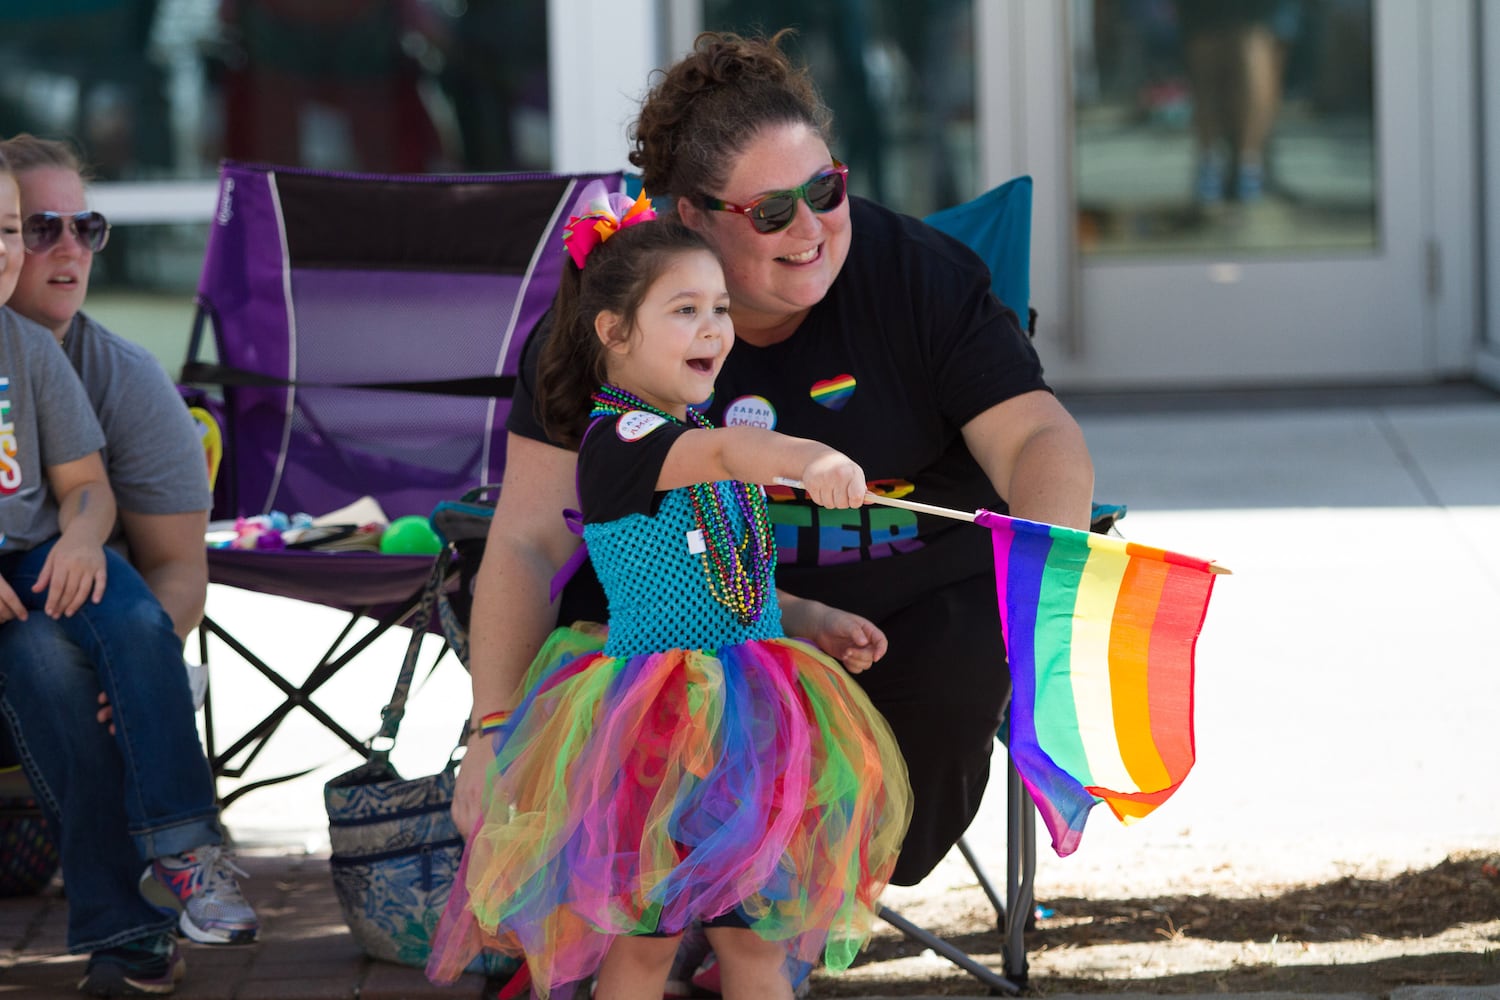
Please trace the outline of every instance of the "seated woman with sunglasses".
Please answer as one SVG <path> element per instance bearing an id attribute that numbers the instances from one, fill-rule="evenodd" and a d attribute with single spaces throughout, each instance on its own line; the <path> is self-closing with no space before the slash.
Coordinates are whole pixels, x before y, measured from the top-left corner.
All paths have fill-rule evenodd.
<path id="1" fill-rule="evenodd" d="M 774 40 L 705 33 L 683 60 L 659 74 L 634 126 L 631 162 L 641 169 L 647 194 L 673 196 L 682 221 L 702 235 L 723 260 L 738 346 L 723 367 L 708 414 L 717 425 L 749 424 L 821 441 L 851 456 L 872 477 L 871 487 L 948 508 L 1009 510 L 1027 518 L 1087 529 L 1093 483 L 1092 465 L 1080 429 L 1044 383 L 1039 360 L 1014 316 L 991 294 L 988 270 L 968 248 L 917 221 L 846 193 L 847 168 L 829 151 L 828 114 L 804 69 L 792 67 Z M 915 813 L 892 881 L 912 885 L 925 876 L 961 836 L 978 810 L 1009 689 L 988 541 L 967 524 L 875 506 L 830 512 L 787 490 L 771 497 L 780 575 L 788 592 L 855 611 L 874 621 L 890 639 L 882 666 L 858 678 L 897 736 L 910 771 Z M 580 573 L 555 606 L 547 601 L 549 582 L 577 546 L 558 511 L 574 505 L 575 455 L 549 441 L 534 414 L 526 372 L 510 415 L 506 478 L 476 586 L 471 635 L 474 721 L 517 704 L 516 685 L 554 620 L 603 619 L 603 603 Z M 460 773 L 454 811 L 462 832 L 471 829 L 484 779 L 477 768 Z M 787 633 L 806 632 L 787 608 Z M 546 331 L 540 327 L 527 346 L 530 359 Z"/>
<path id="2" fill-rule="evenodd" d="M 50 331 L 81 381 L 104 436 L 105 470 L 120 513 L 110 546 L 127 556 L 139 574 L 144 612 L 110 619 L 102 641 L 156 653 L 130 658 L 128 671 L 105 666 L 47 615 L 36 614 L 0 627 L 1 723 L 27 763 L 39 796 L 59 822 L 62 869 L 68 892 L 68 943 L 71 950 L 92 952 L 81 990 L 100 995 L 170 991 L 183 970 L 171 929 L 209 945 L 250 942 L 259 932 L 256 917 L 239 892 L 224 844 L 213 782 L 198 736 L 180 644 L 201 618 L 208 585 L 203 536 L 211 501 L 203 449 L 186 407 L 171 380 L 150 353 L 108 331 L 82 312 L 94 253 L 105 249 L 110 226 L 102 215 L 86 208 L 83 176 L 75 153 L 61 143 L 23 134 L 0 143 L 18 183 L 24 263 L 7 307 Z"/>

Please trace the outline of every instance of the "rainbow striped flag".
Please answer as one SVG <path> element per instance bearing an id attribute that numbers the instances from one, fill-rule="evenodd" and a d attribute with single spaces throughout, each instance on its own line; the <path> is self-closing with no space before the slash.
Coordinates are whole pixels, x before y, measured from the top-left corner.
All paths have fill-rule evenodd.
<path id="1" fill-rule="evenodd" d="M 1205 561 L 1095 533 L 1018 519 L 980 510 L 975 522 L 990 528 L 993 537 L 997 591 L 1012 680 L 1009 752 L 1049 831 L 1056 854 L 1066 856 L 1077 848 L 1089 810 L 1101 800 L 1126 824 L 1149 814 L 1178 788 L 1194 764 L 1193 700 L 1194 652 L 1212 590 L 1215 570 Z"/>

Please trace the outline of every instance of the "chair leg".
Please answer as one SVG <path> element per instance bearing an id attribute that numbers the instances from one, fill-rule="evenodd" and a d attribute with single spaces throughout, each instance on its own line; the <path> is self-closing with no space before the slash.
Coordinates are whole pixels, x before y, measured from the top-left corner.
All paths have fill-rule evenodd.
<path id="1" fill-rule="evenodd" d="M 993 995 L 1017 995 L 1026 988 L 1028 971 L 1024 934 L 1034 906 L 1035 844 L 1035 808 L 1012 763 L 1007 766 L 1007 874 L 1006 897 L 1002 900 L 965 839 L 961 838 L 956 844 L 996 911 L 1004 972 L 1003 976 L 986 967 L 946 940 L 911 922 L 886 906 L 879 907 L 878 915 L 909 938 L 933 950 L 990 988 Z"/>
<path id="2" fill-rule="evenodd" d="M 1017 996 L 1023 988 L 1012 980 L 1000 975 L 976 961 L 960 949 L 933 933 L 911 922 L 883 904 L 877 912 L 878 916 L 910 938 L 939 954 L 995 991 L 992 995 Z"/>
<path id="3" fill-rule="evenodd" d="M 1005 932 L 1007 908 L 976 856 L 968 844 L 966 838 L 960 838 L 956 846 L 973 872 L 981 888 L 993 906 L 997 916 L 997 928 L 1003 936 Z"/>
<path id="4" fill-rule="evenodd" d="M 420 604 L 422 591 L 420 587 L 409 598 L 370 624 L 367 630 L 346 649 L 340 650 L 370 609 L 362 608 L 353 610 L 343 628 L 300 685 L 294 685 L 206 614 L 199 626 L 201 663 L 209 663 L 207 636 L 209 632 L 280 691 L 283 699 L 274 709 L 221 753 L 214 740 L 211 704 L 206 700 L 208 758 L 215 781 L 221 777 L 238 778 L 243 776 L 290 713 L 298 708 L 309 715 L 328 732 L 343 741 L 349 748 L 367 758 L 371 751 L 367 740 L 359 740 L 312 700 L 313 695 L 381 636 L 408 620 Z M 305 776 L 320 765 L 243 785 L 219 800 L 222 809 L 249 791 Z"/>
<path id="5" fill-rule="evenodd" d="M 315 718 L 322 726 L 354 750 L 368 755 L 368 748 L 311 700 L 312 695 L 390 625 L 382 622 L 351 649 L 336 659 L 330 659 L 349 630 L 347 626 L 300 686 L 293 685 L 206 615 L 201 626 L 207 628 L 246 663 L 253 667 L 281 691 L 284 700 L 253 728 L 212 761 L 216 773 L 230 777 L 241 777 L 289 713 L 299 708 Z M 249 754 L 236 766 L 229 763 L 247 749 Z M 350 620 L 357 620 L 360 612 L 355 612 Z"/>
<path id="6" fill-rule="evenodd" d="M 207 674 L 202 712 L 204 717 L 204 738 L 206 754 L 217 786 L 218 771 L 213 763 L 216 759 L 216 745 L 213 718 L 212 693 L 212 672 L 209 668 L 208 649 L 208 631 L 201 623 L 196 630 L 198 643 L 199 663 L 203 665 Z"/>
<path id="7" fill-rule="evenodd" d="M 1028 966 L 1024 934 L 1034 911 L 1034 883 L 1036 863 L 1035 807 L 1023 784 L 1012 760 L 1007 765 L 1007 896 L 1008 904 L 1002 916 L 1002 946 L 1003 966 L 1008 976 L 1024 987 L 1028 978 Z"/>

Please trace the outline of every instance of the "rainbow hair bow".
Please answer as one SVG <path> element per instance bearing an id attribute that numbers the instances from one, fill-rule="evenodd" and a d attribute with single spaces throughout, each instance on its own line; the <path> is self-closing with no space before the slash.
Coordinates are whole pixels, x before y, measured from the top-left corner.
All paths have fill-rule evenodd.
<path id="1" fill-rule="evenodd" d="M 570 217 L 563 233 L 563 241 L 576 266 L 582 269 L 588 255 L 622 228 L 656 218 L 656 213 L 643 191 L 633 202 L 623 192 L 608 191 L 602 181 L 594 180 L 586 186 L 575 204 L 574 214 Z"/>

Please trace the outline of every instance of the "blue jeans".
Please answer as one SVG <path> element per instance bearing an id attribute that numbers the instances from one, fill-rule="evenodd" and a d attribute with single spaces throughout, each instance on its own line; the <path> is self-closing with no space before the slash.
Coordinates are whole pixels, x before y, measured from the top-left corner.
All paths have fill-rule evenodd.
<path id="1" fill-rule="evenodd" d="M 68 901 L 68 948 L 75 952 L 95 951 L 171 927 L 174 923 L 143 900 L 137 888 L 146 860 L 223 842 L 213 781 L 199 740 L 180 645 L 168 616 L 133 567 L 116 553 L 107 551 L 107 587 L 101 604 L 86 603 L 73 616 L 52 621 L 42 611 L 45 595 L 30 593 L 51 542 L 34 550 L 0 556 L 0 573 L 30 611 L 28 620 L 0 623 L 0 712 L 32 787 L 58 837 Z M 98 694 L 103 689 L 113 707 L 116 736 L 97 722 Z"/>

